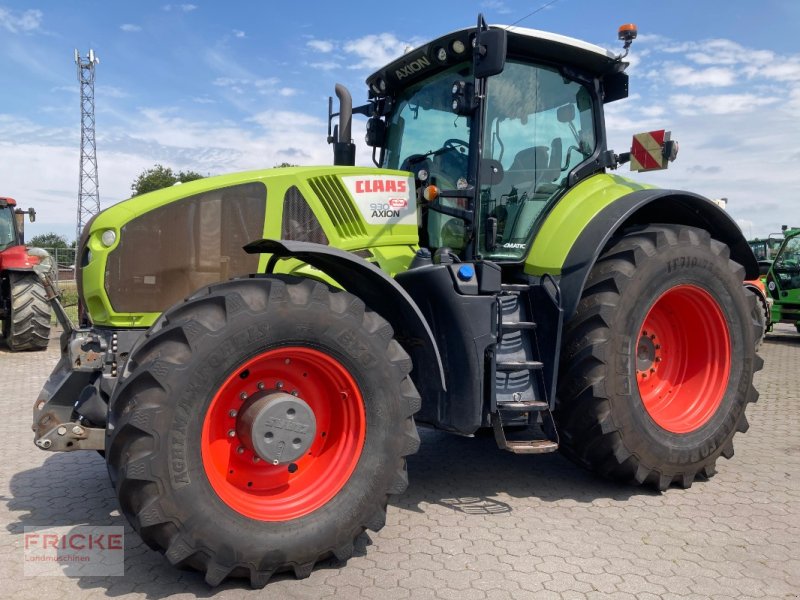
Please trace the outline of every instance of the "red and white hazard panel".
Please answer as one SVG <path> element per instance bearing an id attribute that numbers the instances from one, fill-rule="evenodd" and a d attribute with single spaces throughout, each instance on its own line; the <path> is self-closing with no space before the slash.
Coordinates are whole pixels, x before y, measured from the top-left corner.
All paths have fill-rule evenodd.
<path id="1" fill-rule="evenodd" d="M 667 168 L 669 161 L 674 159 L 673 148 L 677 150 L 676 145 L 670 141 L 671 132 L 663 130 L 634 134 L 632 143 L 630 164 L 632 171 L 646 171 L 663 169 Z"/>

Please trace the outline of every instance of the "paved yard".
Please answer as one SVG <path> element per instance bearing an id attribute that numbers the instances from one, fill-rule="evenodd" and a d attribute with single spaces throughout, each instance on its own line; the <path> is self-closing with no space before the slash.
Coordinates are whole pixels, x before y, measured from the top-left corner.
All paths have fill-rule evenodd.
<path id="1" fill-rule="evenodd" d="M 800 598 L 800 336 L 783 327 L 762 346 L 766 363 L 756 382 L 762 398 L 749 408 L 750 432 L 736 437 L 736 457 L 718 462 L 719 473 L 709 482 L 698 482 L 689 490 L 672 489 L 662 494 L 602 482 L 556 455 L 516 456 L 497 450 L 491 438 L 468 439 L 422 430 L 422 450 L 410 460 L 410 489 L 391 504 L 385 530 L 362 538 L 356 555 L 344 567 L 331 563 L 316 569 L 306 581 L 281 576 L 261 591 L 250 591 L 244 582 L 227 583 L 217 591 L 218 597 L 391 599 L 616 598 L 650 598 Z M 0 347 L 0 405 L 3 461 L 0 467 L 0 566 L 0 597 L 20 599 L 106 597 L 132 599 L 207 597 L 213 595 L 196 573 L 173 570 L 162 556 L 146 548 L 120 517 L 102 458 L 95 453 L 49 454 L 31 444 L 30 417 L 32 403 L 57 358 L 56 343 L 46 352 L 15 355 Z M 21 532 L 25 525 L 126 525 L 125 577 L 24 577 Z"/>

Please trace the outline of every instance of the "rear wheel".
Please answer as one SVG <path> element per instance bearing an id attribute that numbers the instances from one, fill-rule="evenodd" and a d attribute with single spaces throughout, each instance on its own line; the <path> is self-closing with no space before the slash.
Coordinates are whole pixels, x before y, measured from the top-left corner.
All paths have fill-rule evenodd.
<path id="1" fill-rule="evenodd" d="M 6 343 L 12 351 L 39 350 L 46 349 L 49 341 L 51 313 L 44 286 L 38 276 L 32 272 L 12 272 L 8 273 L 9 312 L 3 323 L 3 335 Z"/>
<path id="2" fill-rule="evenodd" d="M 591 271 L 575 315 L 566 327 L 556 417 L 562 436 L 562 447 L 570 458 L 610 478 L 649 484 L 662 490 L 674 483 L 688 488 L 697 475 L 708 477 L 714 473 L 716 458 L 733 456 L 732 438 L 737 431 L 744 432 L 748 427 L 744 412 L 746 404 L 758 398 L 751 379 L 762 363 L 752 350 L 760 328 L 754 317 L 755 297 L 742 291 L 743 267 L 730 260 L 728 247 L 711 238 L 705 230 L 671 225 L 655 225 L 627 232 L 610 243 Z"/>
<path id="3" fill-rule="evenodd" d="M 298 578 L 308 576 L 317 561 L 332 555 L 343 561 L 352 554 L 354 539 L 367 528 L 377 530 L 383 527 L 388 494 L 402 493 L 407 485 L 405 456 L 416 451 L 419 441 L 413 419 L 421 401 L 409 377 L 412 362 L 393 338 L 392 327 L 355 297 L 315 281 L 286 277 L 240 279 L 210 287 L 165 313 L 132 353 L 123 378 L 111 401 L 106 460 L 124 513 L 147 544 L 163 552 L 172 563 L 204 571 L 208 583 L 215 586 L 228 576 L 249 578 L 254 586 L 263 586 L 275 571 L 292 570 Z"/>

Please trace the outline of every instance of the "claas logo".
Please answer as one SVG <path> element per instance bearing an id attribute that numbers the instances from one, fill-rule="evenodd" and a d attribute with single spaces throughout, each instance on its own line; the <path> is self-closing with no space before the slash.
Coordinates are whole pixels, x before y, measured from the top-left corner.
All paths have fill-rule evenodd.
<path id="1" fill-rule="evenodd" d="M 370 193 L 391 192 L 406 193 L 408 190 L 407 182 L 402 179 L 365 179 L 363 180 L 356 180 L 355 185 L 355 189 L 356 193 Z"/>

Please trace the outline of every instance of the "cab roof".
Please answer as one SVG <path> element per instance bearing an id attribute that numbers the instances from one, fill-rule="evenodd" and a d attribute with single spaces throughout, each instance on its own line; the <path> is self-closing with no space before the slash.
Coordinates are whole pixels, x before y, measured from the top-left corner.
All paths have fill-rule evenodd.
<path id="1" fill-rule="evenodd" d="M 489 29 L 505 29 L 507 33 L 507 53 L 509 57 L 536 59 L 570 67 L 593 77 L 601 77 L 624 71 L 627 65 L 618 55 L 597 45 L 559 34 L 516 26 L 494 25 Z M 366 80 L 371 96 L 378 95 L 409 84 L 440 68 L 464 62 L 471 57 L 472 39 L 477 28 L 471 27 L 457 30 L 428 42 L 409 51 L 372 74 Z M 460 41 L 462 50 L 461 54 L 454 53 L 454 43 Z M 439 59 L 438 54 L 443 47 L 447 53 L 446 61 Z"/>

